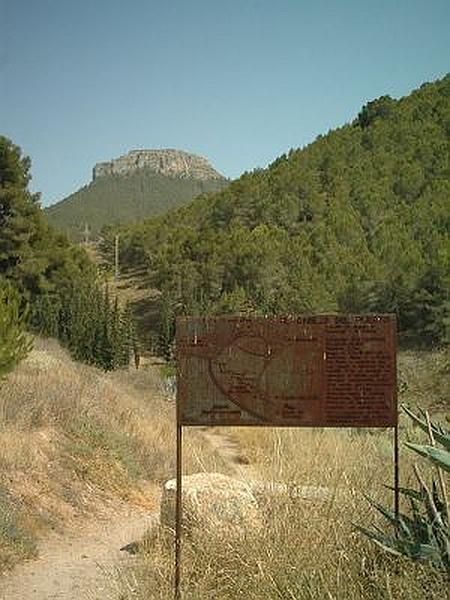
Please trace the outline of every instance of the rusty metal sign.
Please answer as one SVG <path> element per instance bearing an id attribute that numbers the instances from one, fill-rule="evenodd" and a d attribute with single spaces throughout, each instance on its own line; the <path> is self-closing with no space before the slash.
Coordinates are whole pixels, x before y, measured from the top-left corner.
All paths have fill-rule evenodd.
<path id="1" fill-rule="evenodd" d="M 388 427 L 397 425 L 396 372 L 396 321 L 392 315 L 321 315 L 295 318 L 181 317 L 177 320 L 176 344 L 178 371 L 178 424 L 183 425 L 224 425 Z"/>
<path id="2" fill-rule="evenodd" d="M 216 425 L 393 427 L 394 433 L 394 511 L 399 516 L 399 448 L 397 418 L 396 373 L 396 320 L 392 315 L 321 315 L 295 318 L 181 317 L 177 319 L 176 345 L 177 357 L 177 477 L 175 543 L 175 600 L 181 600 L 182 453 L 182 426 L 197 425 Z"/>

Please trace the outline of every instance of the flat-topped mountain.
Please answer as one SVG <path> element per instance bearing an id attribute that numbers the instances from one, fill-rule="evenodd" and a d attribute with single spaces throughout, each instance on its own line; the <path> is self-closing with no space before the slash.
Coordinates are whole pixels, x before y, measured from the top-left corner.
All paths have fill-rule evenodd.
<path id="1" fill-rule="evenodd" d="M 52 224 L 68 233 L 75 240 L 82 240 L 88 231 L 91 238 L 96 236 L 102 227 L 106 225 L 139 221 L 145 218 L 163 214 L 169 210 L 183 205 L 199 195 L 220 190 L 229 183 L 205 158 L 184 151 L 171 149 L 133 150 L 121 157 L 110 161 L 97 163 L 93 170 L 93 181 L 66 198 L 46 209 L 45 213 Z"/>
<path id="2" fill-rule="evenodd" d="M 101 162 L 96 164 L 93 170 L 93 179 L 103 176 L 110 175 L 119 175 L 130 174 L 139 169 L 146 168 L 156 173 L 183 178 L 189 177 L 200 180 L 221 179 L 225 179 L 222 175 L 212 167 L 208 160 L 203 157 L 183 151 L 174 149 L 159 149 L 153 150 L 141 149 L 131 151 L 125 155 L 107 162 Z"/>

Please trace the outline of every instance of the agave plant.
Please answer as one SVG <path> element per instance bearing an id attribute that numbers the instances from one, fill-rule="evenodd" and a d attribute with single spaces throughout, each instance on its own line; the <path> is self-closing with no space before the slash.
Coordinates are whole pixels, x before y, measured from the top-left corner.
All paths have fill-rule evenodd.
<path id="1" fill-rule="evenodd" d="M 408 513 L 397 513 L 369 499 L 370 503 L 385 517 L 391 526 L 390 532 L 386 532 L 374 525 L 369 529 L 357 525 L 358 529 L 386 551 L 397 556 L 405 556 L 411 560 L 427 562 L 450 575 L 450 534 L 448 502 L 444 479 L 442 471 L 450 472 L 450 432 L 430 421 L 428 414 L 422 411 L 420 416 L 416 415 L 403 405 L 402 408 L 405 413 L 422 429 L 430 436 L 430 446 L 407 442 L 406 446 L 428 460 L 438 468 L 438 484 L 433 479 L 431 490 L 416 465 L 414 470 L 418 483 L 418 489 L 408 488 L 400 488 L 400 493 L 407 499 L 410 509 Z"/>

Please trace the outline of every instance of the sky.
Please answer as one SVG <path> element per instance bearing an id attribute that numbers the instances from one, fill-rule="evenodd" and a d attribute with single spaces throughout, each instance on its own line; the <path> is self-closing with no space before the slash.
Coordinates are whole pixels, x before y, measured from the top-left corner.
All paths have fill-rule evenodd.
<path id="1" fill-rule="evenodd" d="M 309 144 L 317 136 L 354 119 L 363 104 L 385 94 L 400 98 L 426 82 L 440 78 L 450 71 L 450 0 L 0 0 L 0 132 L 22 148 L 32 161 L 32 191 L 41 191 L 43 205 L 52 204 L 90 182 L 93 165 L 138 148 L 177 148 L 205 156 L 225 177 L 236 178 L 243 172 L 266 166 L 282 153 Z"/>

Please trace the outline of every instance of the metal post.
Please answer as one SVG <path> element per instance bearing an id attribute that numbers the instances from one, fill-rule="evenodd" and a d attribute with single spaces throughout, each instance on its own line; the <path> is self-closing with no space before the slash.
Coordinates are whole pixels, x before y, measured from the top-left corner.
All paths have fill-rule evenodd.
<path id="1" fill-rule="evenodd" d="M 395 425 L 394 428 L 394 510 L 397 520 L 399 516 L 399 444 L 398 425 Z"/>
<path id="2" fill-rule="evenodd" d="M 176 484 L 176 505 L 175 548 L 175 600 L 179 600 L 181 597 L 181 535 L 182 515 L 182 427 L 177 418 L 177 461 Z"/>

